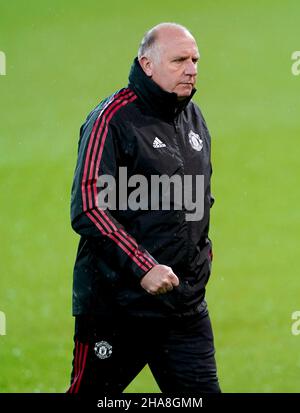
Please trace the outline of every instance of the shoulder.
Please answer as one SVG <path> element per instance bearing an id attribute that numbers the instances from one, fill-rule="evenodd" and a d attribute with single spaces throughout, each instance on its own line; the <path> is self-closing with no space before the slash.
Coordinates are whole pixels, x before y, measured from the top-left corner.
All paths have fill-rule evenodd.
<path id="1" fill-rule="evenodd" d="M 204 128 L 208 131 L 208 128 L 203 114 L 202 111 L 198 105 L 193 101 L 191 101 L 188 106 L 190 106 L 190 109 L 193 114 L 197 117 L 202 124 Z"/>
<path id="2" fill-rule="evenodd" d="M 87 116 L 85 121 L 81 127 L 81 134 L 86 133 L 90 133 L 93 128 L 96 124 L 100 127 L 109 127 L 117 119 L 121 119 L 118 115 L 126 113 L 130 105 L 137 97 L 133 91 L 128 88 L 122 88 L 111 95 L 102 100 L 98 104 Z"/>
<path id="3" fill-rule="evenodd" d="M 200 117 L 198 118 L 204 119 L 202 112 L 200 108 L 194 101 L 190 101 L 189 106 L 188 104 L 189 109 L 194 115 Z"/>
<path id="4" fill-rule="evenodd" d="M 85 123 L 90 123 L 90 122 L 94 123 L 97 119 L 102 118 L 106 120 L 111 120 L 117 112 L 118 112 L 136 99 L 135 93 L 128 88 L 122 88 L 111 95 L 102 100 L 88 115 L 86 119 Z"/>

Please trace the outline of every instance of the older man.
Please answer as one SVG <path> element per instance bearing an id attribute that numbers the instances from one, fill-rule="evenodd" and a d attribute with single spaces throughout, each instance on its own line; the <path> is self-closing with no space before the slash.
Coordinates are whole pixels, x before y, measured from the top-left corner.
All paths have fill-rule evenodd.
<path id="1" fill-rule="evenodd" d="M 186 28 L 174 23 L 163 23 L 154 27 L 144 36 L 129 76 L 129 86 L 115 93 L 100 103 L 89 115 L 81 130 L 77 162 L 72 191 L 71 217 L 73 229 L 81 235 L 74 271 L 73 298 L 73 313 L 75 317 L 74 356 L 69 393 L 96 391 L 109 393 L 123 391 L 147 363 L 162 392 L 219 392 L 212 330 L 205 299 L 205 287 L 210 276 L 212 253 L 211 243 L 208 236 L 210 207 L 213 203 L 210 190 L 211 169 L 209 132 L 199 109 L 191 100 L 195 90 L 199 53 L 195 39 Z M 145 188 L 137 195 L 132 183 L 126 187 L 128 203 L 120 203 L 121 193 L 116 194 L 115 187 L 119 185 L 124 192 L 124 177 L 136 181 L 138 176 Z M 200 199 L 201 213 L 193 215 L 190 205 L 196 208 L 194 199 Z M 112 177 L 114 184 L 108 191 L 103 182 L 104 177 Z M 153 181 L 154 176 L 169 178 L 168 184 L 161 188 L 161 181 Z M 115 201 L 105 206 L 102 190 Z M 167 191 L 169 198 L 168 208 L 164 203 Z"/>

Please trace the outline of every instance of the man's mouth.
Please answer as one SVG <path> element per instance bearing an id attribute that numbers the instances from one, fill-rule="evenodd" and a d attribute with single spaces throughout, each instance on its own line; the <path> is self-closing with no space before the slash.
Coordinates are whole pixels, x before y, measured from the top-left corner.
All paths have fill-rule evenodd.
<path id="1" fill-rule="evenodd" d="M 193 87 L 194 84 L 190 82 L 181 82 L 180 84 L 185 86 L 189 86 Z"/>

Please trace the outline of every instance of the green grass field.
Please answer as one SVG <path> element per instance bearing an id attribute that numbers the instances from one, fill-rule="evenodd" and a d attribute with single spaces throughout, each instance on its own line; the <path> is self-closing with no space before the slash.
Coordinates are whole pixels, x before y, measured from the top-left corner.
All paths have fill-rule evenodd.
<path id="1" fill-rule="evenodd" d="M 133 0 L 106 2 L 90 0 L 72 2 L 53 0 L 0 2 L 0 50 L 5 52 L 7 61 L 6 76 L 0 76 L 0 201 L 1 209 L 0 310 L 6 314 L 6 336 L 0 336 L 0 392 L 64 392 L 68 385 L 72 353 L 73 320 L 71 316 L 72 271 L 78 239 L 71 229 L 69 215 L 70 192 L 76 157 L 79 127 L 90 110 L 104 97 L 127 84 L 128 71 L 143 33 L 154 24 L 163 21 L 176 21 L 189 27 L 197 39 L 201 55 L 197 93 L 194 99 L 202 108 L 213 138 L 213 191 L 216 201 L 212 211 L 211 234 L 214 244 L 214 267 L 207 294 L 215 335 L 220 380 L 223 392 L 298 392 L 300 388 L 300 336 L 291 335 L 291 313 L 300 309 L 298 256 L 300 235 L 300 167 L 300 77 L 291 74 L 291 53 L 300 49 L 299 2 L 295 0 L 231 1 L 195 1 L 187 3 L 177 0 L 142 2 Z M 154 392 L 158 389 L 147 367 L 126 390 L 132 392 Z"/>

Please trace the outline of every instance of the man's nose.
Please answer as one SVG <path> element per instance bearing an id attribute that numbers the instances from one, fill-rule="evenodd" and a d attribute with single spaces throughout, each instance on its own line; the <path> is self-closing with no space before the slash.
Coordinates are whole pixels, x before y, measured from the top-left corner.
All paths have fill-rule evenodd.
<path id="1" fill-rule="evenodd" d="M 193 76 L 197 75 L 197 63 L 196 63 L 191 60 L 190 60 L 186 62 L 185 70 L 185 74 L 188 75 Z"/>

